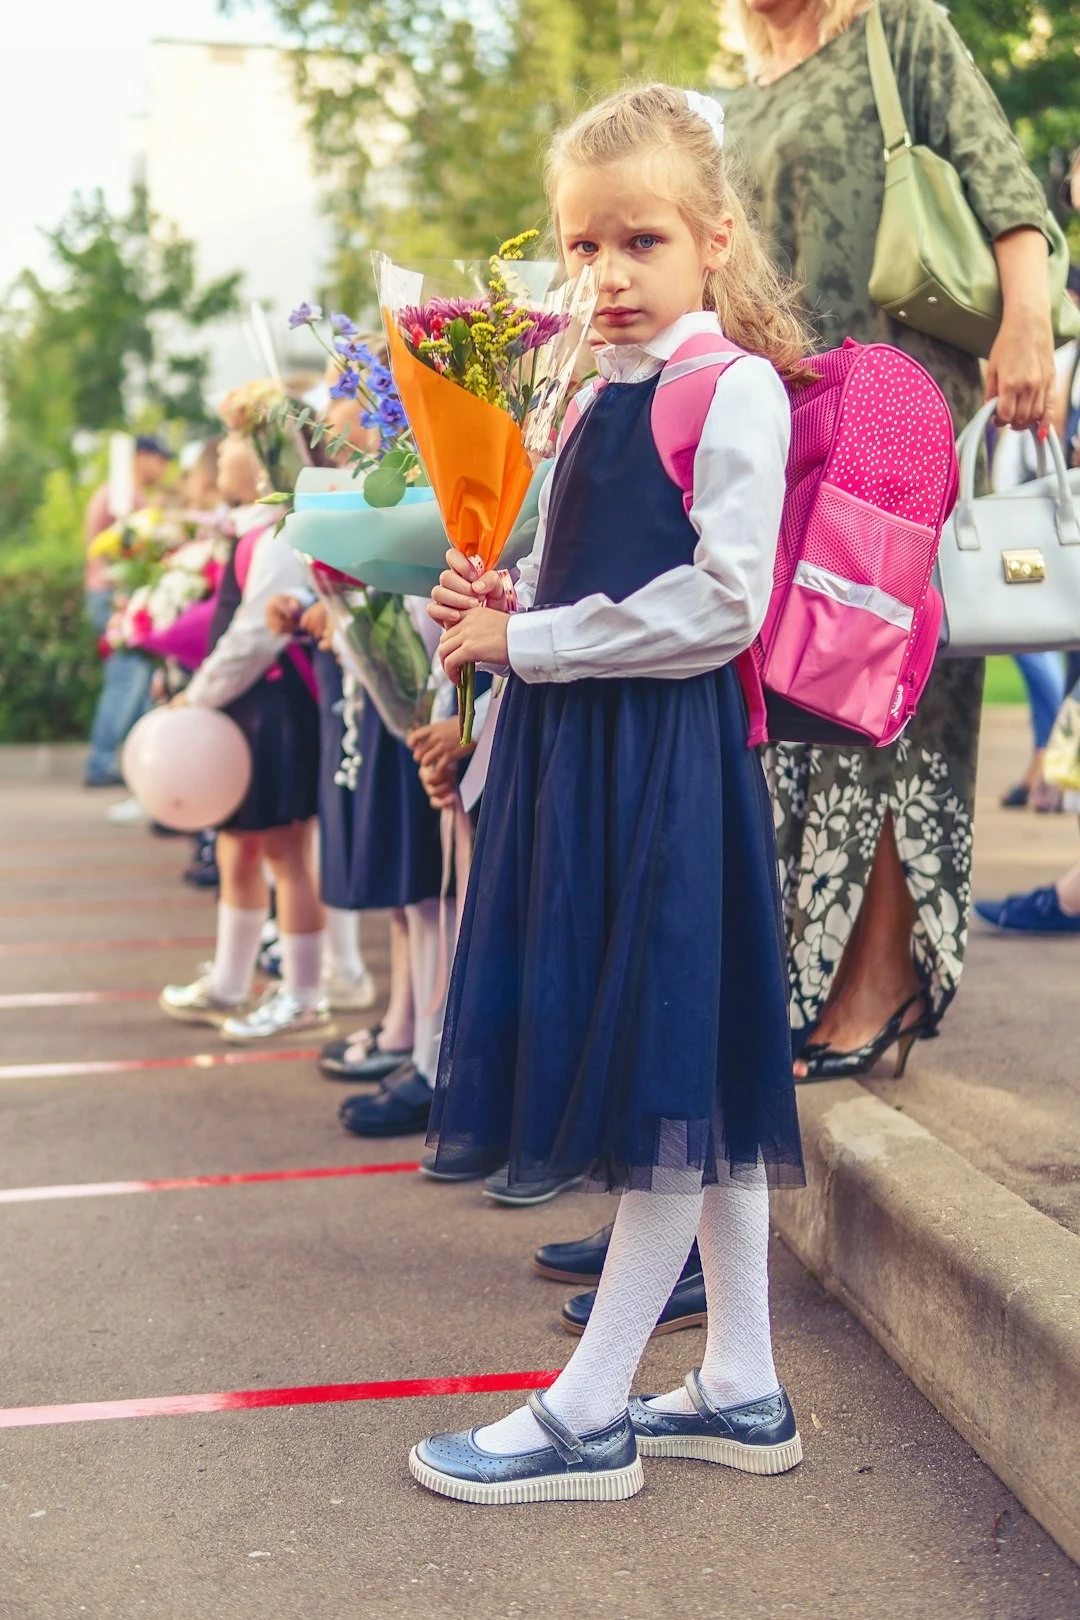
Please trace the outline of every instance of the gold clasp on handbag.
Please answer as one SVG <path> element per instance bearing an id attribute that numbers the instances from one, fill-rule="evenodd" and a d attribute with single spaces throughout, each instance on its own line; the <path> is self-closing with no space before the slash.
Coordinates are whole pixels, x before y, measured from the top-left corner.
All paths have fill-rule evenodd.
<path id="1" fill-rule="evenodd" d="M 1006 582 L 1010 584 L 1037 583 L 1045 580 L 1045 562 L 1042 552 L 1037 549 L 1020 549 L 1001 552 Z"/>
<path id="2" fill-rule="evenodd" d="M 892 158 L 901 151 L 910 149 L 912 145 L 910 133 L 905 129 L 902 140 L 884 148 L 884 161 L 887 166 Z"/>

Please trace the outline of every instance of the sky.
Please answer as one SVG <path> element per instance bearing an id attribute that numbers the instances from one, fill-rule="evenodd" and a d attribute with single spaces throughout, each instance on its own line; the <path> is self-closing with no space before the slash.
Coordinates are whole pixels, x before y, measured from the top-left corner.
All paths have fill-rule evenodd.
<path id="1" fill-rule="evenodd" d="M 27 265 L 42 271 L 46 255 L 40 232 L 59 223 L 74 192 L 103 188 L 111 205 L 122 206 L 130 189 L 133 153 L 138 149 L 137 117 L 144 106 L 147 48 L 154 38 L 256 43 L 274 42 L 275 32 L 260 8 L 238 8 L 238 17 L 219 17 L 215 0 L 38 0 L 34 3 L 4 7 L 0 96 L 0 152 L 3 156 L 0 190 L 0 290 Z"/>

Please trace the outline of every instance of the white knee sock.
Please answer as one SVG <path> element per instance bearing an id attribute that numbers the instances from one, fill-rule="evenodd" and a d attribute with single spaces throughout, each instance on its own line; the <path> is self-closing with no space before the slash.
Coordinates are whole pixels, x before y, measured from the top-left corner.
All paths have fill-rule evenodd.
<path id="1" fill-rule="evenodd" d="M 327 963 L 330 973 L 336 978 L 349 983 L 359 980 L 366 972 L 360 945 L 360 916 L 359 912 L 325 906 L 325 947 Z"/>
<path id="2" fill-rule="evenodd" d="M 303 935 L 281 934 L 280 941 L 283 990 L 297 999 L 308 1010 L 316 1007 L 321 995 L 321 977 L 324 943 L 323 931 Z"/>
<path id="3" fill-rule="evenodd" d="M 243 909 L 222 902 L 218 904 L 215 954 L 210 976 L 211 993 L 219 1000 L 236 1004 L 246 999 L 251 993 L 256 963 L 261 945 L 262 930 L 268 916 L 268 908 Z"/>
<path id="4" fill-rule="evenodd" d="M 753 1184 L 725 1183 L 706 1188 L 698 1235 L 708 1310 L 708 1335 L 700 1377 L 704 1393 L 719 1407 L 740 1406 L 774 1393 L 778 1386 L 772 1351 L 768 1282 L 769 1206 L 768 1189 L 763 1167 Z M 660 1410 L 690 1413 L 694 1409 L 685 1388 L 681 1388 L 652 1402 Z"/>
<path id="5" fill-rule="evenodd" d="M 442 1029 L 444 995 L 438 1006 L 432 1010 L 432 1000 L 436 987 L 439 962 L 439 929 L 440 901 L 428 900 L 405 907 L 409 943 L 410 969 L 414 1010 L 414 1030 L 412 1060 L 420 1076 L 434 1086 Z"/>
<path id="6" fill-rule="evenodd" d="M 568 1364 L 544 1397 L 554 1414 L 579 1434 L 594 1431 L 613 1421 L 626 1406 L 631 1382 L 640 1357 L 688 1255 L 702 1208 L 702 1193 L 676 1194 L 641 1191 L 622 1196 L 596 1298 L 586 1329 Z M 485 1449 L 501 1454 L 540 1449 L 550 1443 L 526 1407 L 477 1433 L 477 1443 Z"/>

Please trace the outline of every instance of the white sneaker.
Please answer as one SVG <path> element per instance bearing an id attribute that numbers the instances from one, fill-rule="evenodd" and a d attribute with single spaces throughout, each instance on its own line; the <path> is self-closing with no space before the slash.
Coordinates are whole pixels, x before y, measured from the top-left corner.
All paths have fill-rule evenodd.
<path id="1" fill-rule="evenodd" d="M 302 1002 L 279 986 L 273 986 L 266 991 L 251 1013 L 226 1018 L 221 1027 L 222 1038 L 228 1041 L 244 1044 L 273 1037 L 280 1038 L 317 1031 L 325 1037 L 335 1031 L 332 1016 L 327 1000 L 322 997 L 315 1007 L 305 1007 Z"/>
<path id="2" fill-rule="evenodd" d="M 189 985 L 167 985 L 159 997 L 159 1007 L 170 1016 L 179 1021 L 220 1026 L 225 1019 L 242 1014 L 246 1003 L 234 1003 L 217 998 L 212 992 L 210 975 L 207 971 Z"/>
<path id="3" fill-rule="evenodd" d="M 107 818 L 110 823 L 117 825 L 138 825 L 147 823 L 150 819 L 147 813 L 133 796 L 110 806 L 107 812 Z"/>
<path id="4" fill-rule="evenodd" d="M 378 989 L 372 976 L 365 966 L 355 978 L 346 978 L 330 973 L 323 974 L 323 993 L 332 1008 L 339 1011 L 352 1010 L 367 1010 L 374 1006 L 378 998 Z"/>

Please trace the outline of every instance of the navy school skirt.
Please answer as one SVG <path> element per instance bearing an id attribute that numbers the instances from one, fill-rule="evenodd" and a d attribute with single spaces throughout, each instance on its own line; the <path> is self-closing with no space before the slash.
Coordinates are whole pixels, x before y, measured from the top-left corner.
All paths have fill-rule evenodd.
<path id="1" fill-rule="evenodd" d="M 499 719 L 449 992 L 432 1125 L 438 1168 L 509 1163 L 512 1184 L 580 1174 L 604 1189 L 675 1189 L 737 1177 L 763 1162 L 773 1184 L 802 1184 L 803 1174 L 788 1028 L 788 984 L 771 809 L 759 758 L 747 746 L 747 717 L 732 667 L 688 680 L 638 679 L 526 684 L 512 677 Z"/>
<path id="2" fill-rule="evenodd" d="M 264 831 L 311 819 L 316 814 L 319 761 L 319 717 L 317 707 L 305 683 L 287 657 L 274 667 L 281 670 L 280 678 L 263 677 L 223 709 L 246 735 L 252 755 L 252 779 L 243 802 L 221 830 L 230 831 Z"/>

